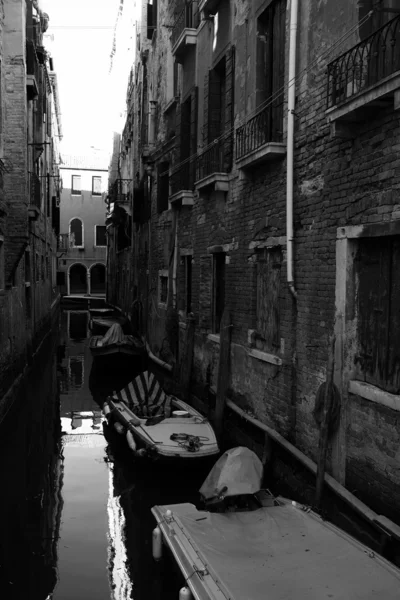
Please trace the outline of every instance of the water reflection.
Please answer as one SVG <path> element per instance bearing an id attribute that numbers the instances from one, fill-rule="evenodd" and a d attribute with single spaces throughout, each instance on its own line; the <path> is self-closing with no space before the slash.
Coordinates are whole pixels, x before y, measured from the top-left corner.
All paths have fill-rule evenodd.
<path id="1" fill-rule="evenodd" d="M 5 422 L 0 427 L 0 475 L 7 484 L 7 492 L 0 495 L 1 514 L 8 516 L 0 521 L 0 597 L 9 600 L 74 600 L 82 598 L 86 600 L 176 600 L 178 593 L 173 585 L 161 588 L 160 579 L 156 579 L 151 550 L 151 534 L 154 524 L 150 511 L 153 504 L 194 501 L 203 476 L 197 472 L 181 475 L 141 466 L 134 462 L 127 446 L 114 430 L 109 428 L 102 415 L 100 407 L 104 398 L 115 389 L 125 386 L 144 366 L 133 358 L 115 368 L 92 361 L 87 332 L 87 316 L 81 311 L 61 312 L 59 336 L 46 343 Z"/>
<path id="2" fill-rule="evenodd" d="M 48 338 L 34 362 L 30 374 L 17 393 L 10 411 L 0 426 L 0 475 L 2 483 L 2 492 L 0 496 L 0 510 L 3 517 L 0 521 L 0 597 L 9 600 L 25 598 L 32 600 L 42 600 L 48 597 L 54 588 L 57 576 L 58 543 L 62 505 L 61 491 L 62 485 L 62 468 L 59 443 L 60 431 L 60 422 L 56 370 L 56 362 L 54 358 L 55 340 Z"/>

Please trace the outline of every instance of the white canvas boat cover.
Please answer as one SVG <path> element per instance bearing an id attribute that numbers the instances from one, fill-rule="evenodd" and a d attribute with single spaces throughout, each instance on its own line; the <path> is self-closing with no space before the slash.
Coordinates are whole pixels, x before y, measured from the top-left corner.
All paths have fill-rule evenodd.
<path id="1" fill-rule="evenodd" d="M 192 505 L 188 504 L 154 507 L 152 511 L 173 554 L 176 546 L 176 556 L 182 556 L 182 549 L 187 558 L 187 566 L 193 565 L 196 570 L 187 573 L 187 581 L 196 598 L 203 600 L 318 600 L 330 598 L 336 600 L 398 600 L 400 596 L 400 570 L 334 526 L 324 521 L 313 512 L 303 510 L 301 506 L 280 498 L 282 505 L 262 508 L 253 512 L 215 513 L 199 511 Z"/>
<path id="2" fill-rule="evenodd" d="M 111 344 L 120 343 L 124 340 L 125 336 L 122 329 L 121 325 L 118 323 L 114 323 L 109 329 L 104 336 L 102 340 L 102 346 L 111 345 Z"/>
<path id="3" fill-rule="evenodd" d="M 221 494 L 226 497 L 230 496 L 255 493 L 259 491 L 262 483 L 263 469 L 262 463 L 255 453 L 245 447 L 236 447 L 225 452 L 217 461 L 204 482 L 200 489 L 200 494 L 207 500 L 215 497 Z"/>

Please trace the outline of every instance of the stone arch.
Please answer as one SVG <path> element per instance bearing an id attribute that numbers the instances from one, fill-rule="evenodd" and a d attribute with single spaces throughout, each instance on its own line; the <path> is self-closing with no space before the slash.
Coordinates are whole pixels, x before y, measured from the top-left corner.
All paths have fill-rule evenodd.
<path id="1" fill-rule="evenodd" d="M 106 268 L 104 263 L 94 263 L 90 268 L 90 295 L 101 294 L 105 294 L 106 288 Z"/>
<path id="2" fill-rule="evenodd" d="M 69 267 L 68 274 L 68 292 L 71 296 L 71 294 L 80 294 L 80 295 L 88 293 L 87 276 L 87 270 L 86 266 L 81 263 L 74 263 Z"/>

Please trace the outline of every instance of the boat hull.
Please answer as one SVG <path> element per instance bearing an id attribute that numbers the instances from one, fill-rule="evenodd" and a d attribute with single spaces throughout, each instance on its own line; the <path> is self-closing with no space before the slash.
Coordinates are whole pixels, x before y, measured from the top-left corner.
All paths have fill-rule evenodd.
<path id="1" fill-rule="evenodd" d="M 122 403 L 114 401 L 109 397 L 107 403 L 111 410 L 108 416 L 111 422 L 122 424 L 125 429 L 125 436 L 128 430 L 133 439 L 136 449 L 133 453 L 134 457 L 177 467 L 193 464 L 208 465 L 210 461 L 214 461 L 219 453 L 219 449 L 214 432 L 209 422 L 199 413 L 181 400 L 174 399 L 174 409 L 188 412 L 191 416 L 187 418 L 177 418 L 173 417 L 164 419 L 159 423 L 154 425 L 146 425 L 147 419 L 140 419 Z M 172 434 L 186 435 L 190 436 L 187 443 L 182 439 L 179 441 L 171 440 Z M 198 446 L 190 448 L 189 441 L 198 439 Z"/>

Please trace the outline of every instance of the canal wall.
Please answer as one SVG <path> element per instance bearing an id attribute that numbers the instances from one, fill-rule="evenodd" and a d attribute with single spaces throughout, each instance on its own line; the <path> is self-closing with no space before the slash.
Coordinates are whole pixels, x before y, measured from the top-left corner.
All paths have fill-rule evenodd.
<path id="1" fill-rule="evenodd" d="M 24 307 L 21 301 L 21 289 L 16 288 L 6 297 L 8 301 L 6 306 L 0 303 L 0 322 L 5 323 L 0 332 L 0 425 L 18 396 L 21 384 L 24 379 L 34 367 L 35 358 L 40 352 L 43 344 L 52 333 L 58 330 L 58 324 L 60 308 L 60 300 L 58 296 L 52 303 L 50 313 L 44 317 L 35 333 L 29 338 L 24 313 Z M 6 320 L 5 315 L 10 315 Z"/>

